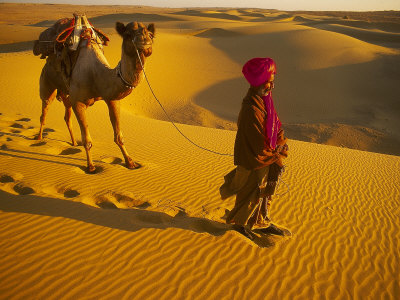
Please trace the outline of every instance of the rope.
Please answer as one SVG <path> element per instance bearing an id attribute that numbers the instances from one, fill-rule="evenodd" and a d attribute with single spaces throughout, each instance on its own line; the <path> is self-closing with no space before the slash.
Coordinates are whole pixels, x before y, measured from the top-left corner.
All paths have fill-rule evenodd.
<path id="1" fill-rule="evenodd" d="M 287 191 L 283 193 L 279 194 L 275 194 L 275 196 L 280 197 L 285 195 L 290 192 L 290 188 L 289 184 L 288 184 L 284 181 L 282 180 L 282 176 L 285 170 L 285 168 L 279 176 L 278 184 L 277 185 L 275 189 L 276 190 L 278 190 L 279 186 L 280 186 L 281 182 L 285 184 L 287 189 Z"/>
<path id="2" fill-rule="evenodd" d="M 168 119 L 178 132 L 189 142 L 195 146 L 201 149 L 218 155 L 225 156 L 234 156 L 231 154 L 225 153 L 221 153 L 201 146 L 194 142 L 190 139 L 180 130 L 172 119 L 167 112 L 155 94 L 147 77 L 145 70 L 137 48 L 135 47 L 145 78 L 148 85 L 152 94 L 162 109 L 165 115 L 166 115 Z"/>
<path id="3" fill-rule="evenodd" d="M 177 127 L 175 123 L 169 115 L 155 94 L 147 77 L 146 73 L 144 69 L 144 66 L 140 57 L 138 50 L 135 46 L 135 47 L 141 66 L 147 83 L 153 96 L 160 106 L 167 117 L 168 119 L 178 132 L 189 142 L 195 146 L 201 149 L 218 155 L 227 156 L 233 156 L 232 154 L 222 153 L 203 147 L 197 144 L 190 139 Z M 283 181 L 281 177 L 282 177 L 282 173 L 286 170 L 283 170 L 279 177 L 279 181 L 277 186 L 276 189 L 278 188 L 281 182 L 282 182 L 286 185 L 287 189 L 286 193 L 280 194 L 276 194 L 277 197 L 282 196 L 290 192 L 290 186 Z M 170 208 L 172 207 L 169 205 L 161 205 L 161 201 L 158 201 L 158 203 L 157 207 L 161 207 Z M 178 210 L 180 207 L 185 209 L 185 207 L 179 203 L 179 205 Z M 202 206 L 203 211 L 206 212 L 204 208 L 204 206 Z M 135 44 L 133 39 L 133 44 L 136 45 Z M 202 216 L 205 217 L 203 214 L 202 212 Z"/>
<path id="4" fill-rule="evenodd" d="M 233 156 L 232 154 L 222 153 L 203 147 L 197 144 L 187 137 L 177 126 L 158 99 L 154 92 L 148 79 L 146 73 L 144 69 L 144 66 L 140 57 L 138 50 L 135 45 L 135 47 L 136 51 L 143 71 L 146 81 L 148 85 L 153 96 L 160 106 L 167 117 L 168 119 L 178 132 L 189 142 L 195 146 L 201 149 L 218 155 L 225 156 Z M 290 192 L 290 186 L 281 179 L 282 174 L 281 174 L 280 173 L 279 180 L 278 184 L 276 188 L 277 189 L 278 188 L 281 182 L 282 182 L 286 185 L 287 189 L 287 191 L 282 194 L 276 194 L 277 197 L 282 196 Z M 284 170 L 283 169 L 282 173 L 284 172 Z"/>

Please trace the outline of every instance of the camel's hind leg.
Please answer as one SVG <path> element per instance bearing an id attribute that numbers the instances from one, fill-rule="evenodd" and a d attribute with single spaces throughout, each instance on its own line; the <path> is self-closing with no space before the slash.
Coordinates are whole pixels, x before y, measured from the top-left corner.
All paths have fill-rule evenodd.
<path id="1" fill-rule="evenodd" d="M 73 134 L 71 118 L 72 112 L 72 106 L 69 100 L 69 96 L 63 95 L 65 94 L 60 93 L 60 96 L 64 104 L 65 108 L 65 114 L 64 119 L 68 128 L 71 138 L 71 142 L 73 146 L 77 146 L 77 143 L 75 139 Z"/>
<path id="2" fill-rule="evenodd" d="M 84 147 L 86 151 L 87 161 L 87 172 L 90 173 L 94 173 L 95 171 L 95 166 L 94 166 L 90 151 L 92 147 L 92 140 L 88 129 L 88 125 L 86 116 L 86 112 L 87 106 L 83 103 L 78 101 L 72 105 L 75 114 L 77 118 L 77 120 L 79 124 L 82 136 L 82 142 Z"/>
<path id="3" fill-rule="evenodd" d="M 34 138 L 41 141 L 43 138 L 43 131 L 45 123 L 46 117 L 48 110 L 49 106 L 56 96 L 57 95 L 57 91 L 56 89 L 51 92 L 50 91 L 50 95 L 41 97 L 42 99 L 42 111 L 40 119 L 40 127 L 38 135 Z M 44 94 L 42 93 L 41 93 L 42 95 Z"/>
<path id="4" fill-rule="evenodd" d="M 114 140 L 115 142 L 119 147 L 125 159 L 126 168 L 133 169 L 140 167 L 140 165 L 134 162 L 130 156 L 129 155 L 124 145 L 122 131 L 121 133 L 120 124 L 120 101 L 118 100 L 115 100 L 111 101 L 107 101 L 107 103 L 109 110 L 109 114 L 110 118 L 114 131 Z"/>

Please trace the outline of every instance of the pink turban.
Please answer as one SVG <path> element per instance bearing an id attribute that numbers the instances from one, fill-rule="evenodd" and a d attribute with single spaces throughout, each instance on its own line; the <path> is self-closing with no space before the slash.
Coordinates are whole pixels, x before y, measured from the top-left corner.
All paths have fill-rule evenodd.
<path id="1" fill-rule="evenodd" d="M 249 83 L 253 86 L 258 86 L 266 82 L 270 79 L 271 75 L 276 73 L 276 65 L 274 61 L 270 58 L 253 58 L 247 62 L 243 67 L 242 72 Z"/>

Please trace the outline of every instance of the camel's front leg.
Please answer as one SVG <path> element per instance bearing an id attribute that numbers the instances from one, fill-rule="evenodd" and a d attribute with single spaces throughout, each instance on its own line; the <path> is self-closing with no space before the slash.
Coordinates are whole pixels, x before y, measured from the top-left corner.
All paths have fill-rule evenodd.
<path id="1" fill-rule="evenodd" d="M 94 173 L 95 169 L 91 156 L 90 151 L 92 147 L 92 140 L 88 129 L 88 125 L 86 116 L 86 112 L 87 106 L 83 103 L 78 101 L 72 105 L 74 111 L 81 130 L 82 138 L 82 142 L 84 147 L 86 151 L 87 159 L 87 172 L 90 173 Z"/>
<path id="2" fill-rule="evenodd" d="M 140 165 L 133 161 L 131 157 L 129 155 L 124 145 L 123 136 L 120 127 L 120 101 L 118 100 L 114 100 L 110 101 L 106 101 L 109 109 L 109 114 L 111 122 L 113 127 L 114 133 L 114 141 L 119 147 L 125 159 L 126 167 L 130 169 L 134 169 L 139 167 Z"/>
<path id="3" fill-rule="evenodd" d="M 42 140 L 43 138 L 43 132 L 47 114 L 49 106 L 54 99 L 57 94 L 57 90 L 55 90 L 47 97 L 43 97 L 42 100 L 42 112 L 40 118 L 40 127 L 38 135 L 34 138 L 37 140 Z"/>
<path id="4" fill-rule="evenodd" d="M 77 146 L 77 143 L 75 139 L 73 134 L 71 118 L 72 112 L 72 106 L 69 100 L 69 97 L 64 95 L 61 95 L 65 108 L 65 114 L 64 119 L 65 121 L 71 137 L 71 141 L 73 146 Z"/>

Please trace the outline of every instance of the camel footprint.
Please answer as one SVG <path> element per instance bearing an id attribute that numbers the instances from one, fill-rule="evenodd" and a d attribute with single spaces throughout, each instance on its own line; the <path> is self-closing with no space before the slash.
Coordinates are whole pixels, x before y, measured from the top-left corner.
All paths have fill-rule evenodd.
<path id="1" fill-rule="evenodd" d="M 99 208 L 108 209 L 115 209 L 119 208 L 107 197 L 105 196 L 101 196 L 96 198 L 95 203 Z"/>
<path id="2" fill-rule="evenodd" d="M 80 193 L 76 190 L 68 188 L 59 188 L 57 191 L 58 193 L 63 194 L 65 198 L 74 198 L 80 195 Z"/>
<path id="3" fill-rule="evenodd" d="M 23 179 L 22 178 L 24 177 L 20 174 L 11 175 L 9 174 L 1 174 L 0 177 L 0 183 L 4 184 L 11 183 L 16 183 L 13 187 L 13 190 L 16 192 L 20 195 L 26 195 L 35 193 L 35 190 L 29 186 L 21 182 L 17 183 L 16 184 L 17 180 Z"/>
<path id="4" fill-rule="evenodd" d="M 22 183 L 19 183 L 15 185 L 13 189 L 14 189 L 15 193 L 16 192 L 20 195 L 27 195 L 35 193 L 35 190 L 32 188 Z"/>
<path id="5" fill-rule="evenodd" d="M 82 152 L 82 150 L 78 148 L 68 148 L 63 150 L 58 154 L 61 155 L 69 155 L 76 154 Z"/>
<path id="6" fill-rule="evenodd" d="M 115 157 L 104 157 L 106 158 L 102 158 L 101 161 L 105 163 L 112 164 L 122 164 L 123 160 L 121 158 Z"/>
<path id="7" fill-rule="evenodd" d="M 113 192 L 112 194 L 116 200 L 117 201 L 125 206 L 130 208 L 134 207 L 136 208 L 145 209 L 152 205 L 146 201 L 142 200 L 143 199 L 138 199 L 134 197 L 117 193 Z"/>
<path id="8" fill-rule="evenodd" d="M 41 142 L 34 143 L 29 146 L 34 147 L 42 146 L 47 144 L 46 141 L 39 141 Z"/>
<path id="9" fill-rule="evenodd" d="M 28 122 L 32 120 L 28 118 L 22 118 L 15 121 L 18 122 Z"/>
<path id="10" fill-rule="evenodd" d="M 94 175 L 99 174 L 104 172 L 104 167 L 96 165 L 95 167 L 95 171 L 96 172 L 92 173 L 87 172 L 87 167 L 85 166 L 73 167 L 73 171 L 79 174 L 83 174 Z"/>
<path id="11" fill-rule="evenodd" d="M 107 194 L 97 197 L 95 201 L 95 204 L 101 208 L 108 209 L 114 209 L 119 207 L 126 208 L 132 208 L 145 209 L 151 206 L 151 204 L 146 201 L 141 200 L 143 199 L 138 199 L 134 197 L 113 192 L 112 192 L 107 193 Z"/>
<path id="12" fill-rule="evenodd" d="M 16 122 L 29 122 L 32 120 L 29 118 L 25 118 L 27 117 L 16 120 Z M 34 126 L 27 126 L 29 125 L 25 126 L 26 129 L 34 129 Z"/>
<path id="13" fill-rule="evenodd" d="M 17 123 L 13 123 L 13 124 L 9 126 L 13 128 L 23 129 L 25 127 L 21 124 Z"/>
<path id="14" fill-rule="evenodd" d="M 16 182 L 17 180 L 21 180 L 23 177 L 23 175 L 18 173 L 13 174 L 3 173 L 4 174 L 0 174 L 0 183 L 5 183 Z"/>
<path id="15" fill-rule="evenodd" d="M 44 137 L 48 136 L 49 133 L 54 132 L 55 132 L 55 130 L 51 128 L 45 128 L 43 131 L 43 135 Z"/>
<path id="16" fill-rule="evenodd" d="M 8 175 L 1 175 L 0 178 L 0 183 L 6 183 L 15 182 L 14 178 L 12 176 Z"/>

